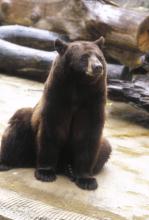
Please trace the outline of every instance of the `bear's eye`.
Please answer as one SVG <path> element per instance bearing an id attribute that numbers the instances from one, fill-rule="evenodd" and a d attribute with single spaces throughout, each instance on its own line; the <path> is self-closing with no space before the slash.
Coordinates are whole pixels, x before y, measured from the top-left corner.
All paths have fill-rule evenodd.
<path id="1" fill-rule="evenodd" d="M 81 61 L 82 63 L 86 63 L 88 61 L 89 57 L 89 55 L 88 54 L 84 54 L 83 56 L 82 54 Z"/>
<path id="2" fill-rule="evenodd" d="M 100 62 L 103 62 L 103 58 L 99 55 L 97 54 L 96 56 Z"/>

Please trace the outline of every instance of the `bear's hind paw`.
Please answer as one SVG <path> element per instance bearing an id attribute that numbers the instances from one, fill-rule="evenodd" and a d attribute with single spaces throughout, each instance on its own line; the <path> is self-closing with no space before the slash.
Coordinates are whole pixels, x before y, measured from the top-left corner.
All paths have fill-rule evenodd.
<path id="1" fill-rule="evenodd" d="M 77 178 L 76 181 L 76 185 L 80 187 L 82 189 L 89 190 L 93 190 L 97 189 L 98 185 L 96 179 L 94 178 L 87 177 L 89 178 L 85 177 L 87 178 L 81 177 L 83 178 Z"/>
<path id="2" fill-rule="evenodd" d="M 56 174 L 54 170 L 53 169 L 39 168 L 40 169 L 36 169 L 35 174 L 36 179 L 46 182 L 52 182 L 56 180 Z"/>

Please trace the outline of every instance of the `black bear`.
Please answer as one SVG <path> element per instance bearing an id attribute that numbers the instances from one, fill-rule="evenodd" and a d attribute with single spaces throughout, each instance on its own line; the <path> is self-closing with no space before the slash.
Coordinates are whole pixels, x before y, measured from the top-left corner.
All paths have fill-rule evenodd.
<path id="1" fill-rule="evenodd" d="M 42 181 L 55 181 L 57 173 L 65 174 L 74 180 L 77 185 L 83 189 L 93 190 L 97 188 L 97 180 L 92 176 L 99 172 L 108 159 L 111 152 L 111 147 L 108 141 L 102 137 L 102 135 L 105 119 L 106 89 L 106 63 L 101 49 L 105 38 L 101 37 L 94 42 L 82 41 L 78 41 L 70 43 L 65 43 L 59 40 L 55 40 L 55 48 L 59 54 L 53 63 L 47 81 L 46 81 L 43 94 L 40 100 L 34 108 L 24 108 L 17 111 L 9 121 L 9 125 L 2 137 L 0 159 L 0 170 L 6 170 L 18 167 L 36 167 L 35 174 L 36 178 Z"/>

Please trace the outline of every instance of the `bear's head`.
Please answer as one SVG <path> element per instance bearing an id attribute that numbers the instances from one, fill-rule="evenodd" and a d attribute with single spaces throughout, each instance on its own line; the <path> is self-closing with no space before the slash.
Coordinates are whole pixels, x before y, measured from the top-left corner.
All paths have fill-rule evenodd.
<path id="1" fill-rule="evenodd" d="M 72 74 L 74 73 L 79 75 L 84 76 L 89 79 L 99 78 L 104 75 L 106 74 L 106 64 L 103 53 L 102 54 L 102 49 L 104 42 L 105 41 L 103 37 L 101 37 L 97 40 L 92 42 L 86 41 L 77 41 L 70 43 L 66 43 L 60 40 L 56 40 L 55 43 L 55 48 L 59 54 L 59 60 L 63 62 L 64 68 L 66 67 L 66 71 Z"/>

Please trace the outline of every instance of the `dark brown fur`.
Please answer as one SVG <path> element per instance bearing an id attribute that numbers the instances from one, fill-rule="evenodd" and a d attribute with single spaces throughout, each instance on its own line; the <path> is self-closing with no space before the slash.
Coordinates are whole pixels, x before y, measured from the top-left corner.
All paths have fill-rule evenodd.
<path id="1" fill-rule="evenodd" d="M 111 152 L 111 148 L 109 143 L 102 136 L 105 118 L 106 88 L 106 67 L 104 58 L 100 48 L 102 39 L 95 42 L 75 42 L 68 45 L 56 40 L 56 49 L 60 54 L 54 62 L 45 85 L 44 91 L 41 99 L 34 109 L 29 108 L 18 110 L 11 119 L 8 127 L 4 133 L 1 146 L 1 164 L 0 169 L 3 170 L 15 167 L 36 166 L 35 177 L 43 181 L 52 181 L 56 179 L 56 173 L 63 173 L 71 177 L 79 187 L 90 190 L 97 188 L 97 181 L 92 176 L 100 171 L 104 164 L 108 159 Z M 102 64 L 103 70 L 103 75 L 91 77 L 86 74 L 88 61 L 91 54 L 95 54 Z"/>
<path id="2" fill-rule="evenodd" d="M 34 141 L 32 133 L 31 124 L 32 108 L 23 108 L 19 110 L 18 110 L 9 121 L 9 125 L 6 129 L 3 135 L 1 143 L 1 148 L 0 161 L 3 165 L 0 165 L 0 170 L 13 168 L 14 167 L 27 167 L 34 166 L 35 164 L 35 150 Z"/>

